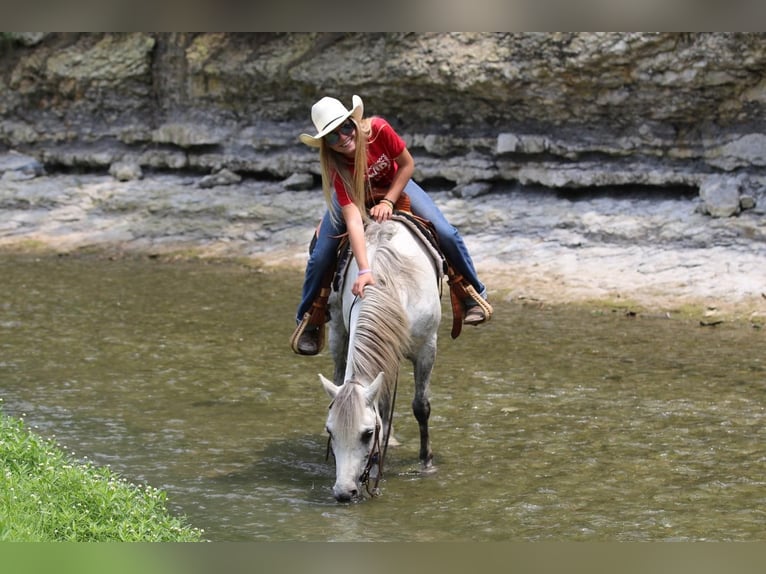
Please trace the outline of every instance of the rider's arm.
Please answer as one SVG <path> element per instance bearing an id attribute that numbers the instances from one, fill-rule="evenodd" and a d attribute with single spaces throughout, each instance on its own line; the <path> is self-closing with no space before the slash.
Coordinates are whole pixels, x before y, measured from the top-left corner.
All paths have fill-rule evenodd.
<path id="1" fill-rule="evenodd" d="M 342 207 L 342 213 L 349 235 L 350 245 L 360 271 L 367 271 L 358 275 L 354 282 L 352 289 L 352 294 L 364 296 L 364 287 L 369 284 L 374 284 L 374 280 L 370 271 L 364 234 L 364 227 L 361 215 L 355 204 L 349 204 Z"/>
<path id="2" fill-rule="evenodd" d="M 385 195 L 385 199 L 389 200 L 392 205 L 395 205 L 408 181 L 410 180 L 414 172 L 414 159 L 406 147 L 394 160 L 397 164 L 398 168 L 390 186 Z M 372 218 L 379 222 L 390 218 L 393 210 L 393 206 L 389 206 L 384 202 L 380 202 L 372 208 L 370 213 Z"/>
<path id="3" fill-rule="evenodd" d="M 394 160 L 398 167 L 397 171 L 385 197 L 395 204 L 399 198 L 404 188 L 413 175 L 415 166 L 414 159 L 406 147 Z"/>

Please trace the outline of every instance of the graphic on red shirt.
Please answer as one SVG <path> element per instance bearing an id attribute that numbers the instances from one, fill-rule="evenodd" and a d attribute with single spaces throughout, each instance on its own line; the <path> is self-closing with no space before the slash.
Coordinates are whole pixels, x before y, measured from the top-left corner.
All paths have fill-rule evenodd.
<path id="1" fill-rule="evenodd" d="M 367 178 L 372 188 L 388 188 L 392 182 L 398 168 L 394 159 L 402 153 L 406 147 L 404 140 L 400 137 L 385 119 L 374 116 L 371 120 L 371 133 L 368 143 Z M 353 203 L 339 177 L 334 177 L 334 185 L 337 198 L 341 207 Z M 353 176 L 353 166 L 351 170 Z"/>

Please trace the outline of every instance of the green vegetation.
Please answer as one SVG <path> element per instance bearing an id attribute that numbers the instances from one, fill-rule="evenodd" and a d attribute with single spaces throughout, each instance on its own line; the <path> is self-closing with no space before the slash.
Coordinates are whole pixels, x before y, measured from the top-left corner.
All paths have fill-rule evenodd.
<path id="1" fill-rule="evenodd" d="M 109 469 L 75 461 L 49 440 L 43 439 L 27 429 L 23 422 L 0 413 L 0 541 L 102 541 L 142 541 L 193 542 L 202 540 L 202 531 L 188 525 L 183 519 L 171 515 L 165 506 L 166 493 L 148 486 L 133 485 L 121 478 Z"/>

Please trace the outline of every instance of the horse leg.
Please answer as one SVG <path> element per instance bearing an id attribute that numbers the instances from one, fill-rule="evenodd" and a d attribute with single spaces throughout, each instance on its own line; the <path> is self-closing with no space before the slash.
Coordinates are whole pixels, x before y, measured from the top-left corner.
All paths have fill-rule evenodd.
<path id="1" fill-rule="evenodd" d="M 420 450 L 419 457 L 424 469 L 429 469 L 432 467 L 433 455 L 431 448 L 428 423 L 431 409 L 428 397 L 428 391 L 433 363 L 433 361 L 426 361 L 426 365 L 421 362 L 417 362 L 414 367 L 415 377 L 415 394 L 412 403 L 413 414 L 418 422 L 420 434 Z"/>

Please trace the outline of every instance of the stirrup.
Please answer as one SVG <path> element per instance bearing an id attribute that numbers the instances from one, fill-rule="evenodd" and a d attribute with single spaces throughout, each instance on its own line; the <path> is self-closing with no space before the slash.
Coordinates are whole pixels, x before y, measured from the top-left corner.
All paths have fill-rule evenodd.
<path id="1" fill-rule="evenodd" d="M 465 291 L 476 304 L 484 311 L 485 317 L 485 322 L 490 320 L 492 316 L 493 312 L 493 308 L 487 300 L 480 296 L 472 285 L 468 284 L 469 285 L 465 285 Z"/>
<path id="2" fill-rule="evenodd" d="M 298 343 L 303 333 L 310 324 L 311 314 L 310 312 L 306 312 L 290 338 L 290 348 L 297 354 L 306 355 L 306 353 L 301 352 L 298 346 Z M 325 340 L 325 328 L 324 323 L 320 325 L 314 325 L 318 328 L 317 339 L 317 355 L 324 348 Z"/>

